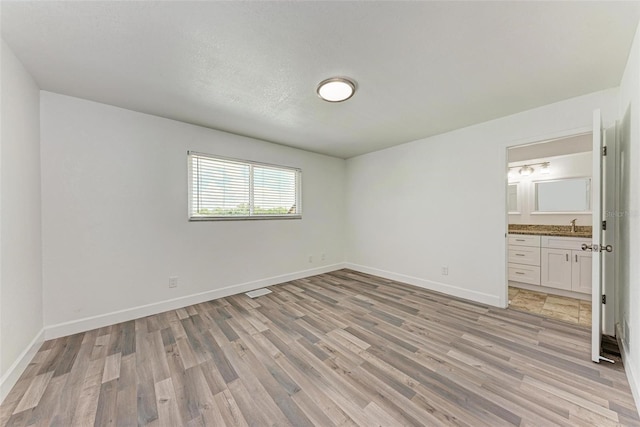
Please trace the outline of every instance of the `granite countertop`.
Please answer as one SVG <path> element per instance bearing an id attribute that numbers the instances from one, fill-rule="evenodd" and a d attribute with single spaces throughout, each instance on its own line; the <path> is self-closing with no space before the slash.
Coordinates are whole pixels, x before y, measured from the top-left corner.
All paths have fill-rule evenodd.
<path id="1" fill-rule="evenodd" d="M 573 237 L 592 238 L 592 226 L 576 226 L 576 232 L 571 232 L 571 225 L 544 225 L 522 224 L 510 224 L 508 229 L 510 234 L 535 235 L 547 235 L 552 236 Z"/>

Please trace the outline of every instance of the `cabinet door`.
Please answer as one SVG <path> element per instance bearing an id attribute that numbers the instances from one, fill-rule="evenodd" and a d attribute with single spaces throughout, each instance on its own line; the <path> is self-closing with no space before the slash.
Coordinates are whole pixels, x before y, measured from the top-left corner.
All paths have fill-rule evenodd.
<path id="1" fill-rule="evenodd" d="M 572 290 L 572 264 L 571 260 L 572 250 L 541 248 L 541 285 L 561 289 Z"/>
<path id="2" fill-rule="evenodd" d="M 572 251 L 572 291 L 591 294 L 592 284 L 592 262 L 591 260 L 592 256 L 591 252 L 581 251 Z"/>

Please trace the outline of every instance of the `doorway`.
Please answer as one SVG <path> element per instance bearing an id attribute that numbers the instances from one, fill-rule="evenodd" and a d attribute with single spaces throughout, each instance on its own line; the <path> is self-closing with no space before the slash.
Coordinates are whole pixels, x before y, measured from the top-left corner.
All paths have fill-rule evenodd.
<path id="1" fill-rule="evenodd" d="M 583 244 L 591 244 L 592 229 L 591 202 L 592 157 L 593 153 L 592 132 L 587 130 L 563 137 L 508 147 L 507 152 L 507 168 L 508 172 L 507 195 L 508 241 L 507 245 L 508 299 L 510 308 L 589 327 L 591 322 L 591 254 L 580 249 Z"/>

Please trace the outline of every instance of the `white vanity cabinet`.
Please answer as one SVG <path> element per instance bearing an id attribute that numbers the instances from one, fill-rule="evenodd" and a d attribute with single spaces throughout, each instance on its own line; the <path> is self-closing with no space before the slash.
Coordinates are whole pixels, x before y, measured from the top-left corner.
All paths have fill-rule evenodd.
<path id="1" fill-rule="evenodd" d="M 591 240 L 571 237 L 542 236 L 541 243 L 541 278 L 540 285 L 548 287 L 582 293 L 591 293 L 591 252 L 581 251 L 581 244 L 591 244 Z"/>
<path id="2" fill-rule="evenodd" d="M 524 235 L 510 234 L 508 237 L 508 280 L 535 285 L 540 285 L 540 236 L 534 235 Z"/>
<path id="3" fill-rule="evenodd" d="M 591 239 L 586 238 L 530 235 L 508 234 L 508 280 L 522 284 L 542 286 L 550 289 L 542 291 L 553 293 L 553 289 L 567 291 L 559 294 L 569 296 L 573 293 L 591 294 L 591 252 L 581 250 L 581 244 L 591 244 Z"/>

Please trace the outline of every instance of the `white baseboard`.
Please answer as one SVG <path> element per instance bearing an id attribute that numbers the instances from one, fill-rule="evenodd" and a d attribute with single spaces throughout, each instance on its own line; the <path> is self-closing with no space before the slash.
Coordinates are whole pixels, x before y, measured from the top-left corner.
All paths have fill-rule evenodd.
<path id="1" fill-rule="evenodd" d="M 640 414 L 640 382 L 640 377 L 637 372 L 634 372 L 634 368 L 631 362 L 631 357 L 621 337 L 624 337 L 622 336 L 619 322 L 616 326 L 616 335 L 625 371 L 636 405 L 636 409 Z"/>
<path id="2" fill-rule="evenodd" d="M 44 342 L 45 330 L 41 329 L 34 338 L 17 358 L 4 375 L 0 379 L 0 403 L 2 403 L 16 383 Z"/>
<path id="3" fill-rule="evenodd" d="M 357 271 L 405 283 L 419 287 L 443 293 L 457 297 L 489 305 L 497 307 L 502 307 L 501 302 L 501 298 L 497 295 L 493 295 L 481 292 L 474 291 L 439 282 L 419 278 L 399 273 L 391 272 L 371 267 L 350 263 L 347 262 L 344 267 Z"/>
<path id="4" fill-rule="evenodd" d="M 164 312 L 212 300 L 290 281 L 345 268 L 344 262 L 330 265 L 286 274 L 230 286 L 223 288 L 190 295 L 168 300 L 135 307 L 104 314 L 52 325 L 45 326 L 45 339 L 51 339 L 91 330 Z"/>

